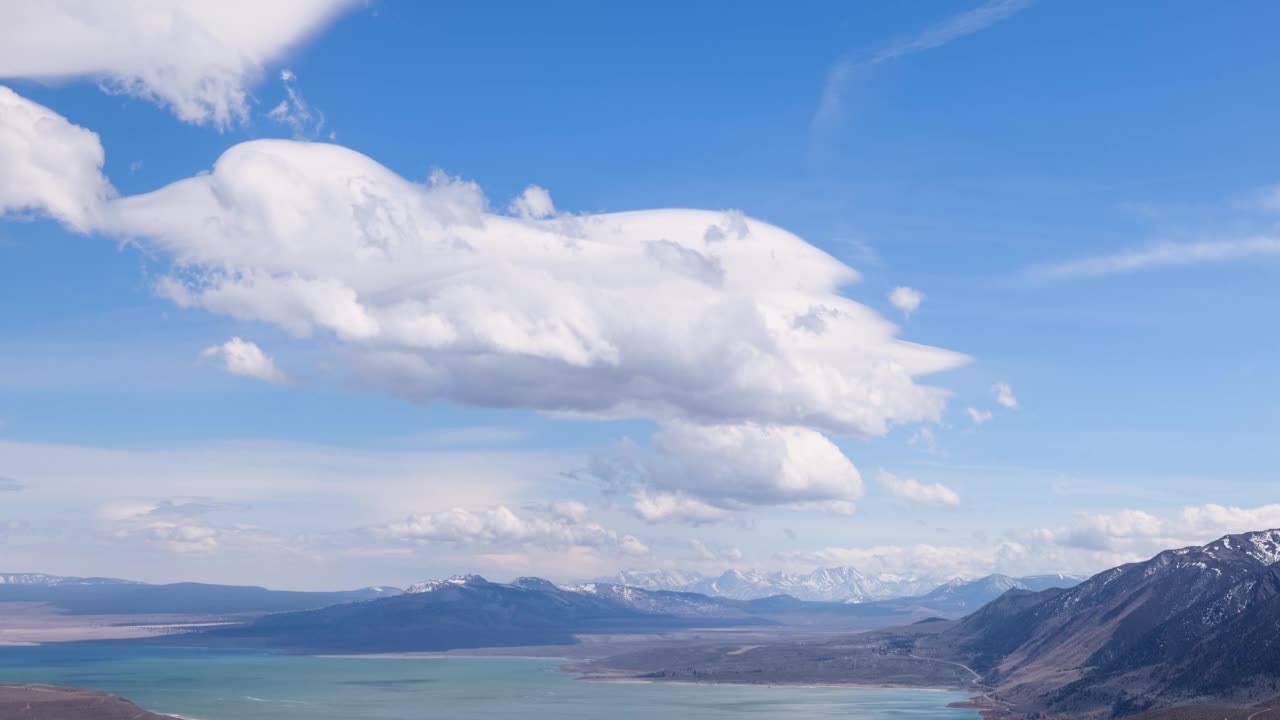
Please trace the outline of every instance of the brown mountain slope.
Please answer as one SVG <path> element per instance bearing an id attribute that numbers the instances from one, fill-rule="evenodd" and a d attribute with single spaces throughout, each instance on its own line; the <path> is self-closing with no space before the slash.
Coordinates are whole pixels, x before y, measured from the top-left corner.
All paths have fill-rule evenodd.
<path id="1" fill-rule="evenodd" d="M 915 653 L 964 662 L 985 675 L 982 680 L 1014 704 L 1079 717 L 1132 714 L 1163 705 L 1213 699 L 1246 704 L 1275 694 L 1280 676 L 1280 551 L 1280 531 L 1271 530 L 1225 537 L 1209 545 L 1165 551 L 1149 560 L 1108 570 L 1067 591 L 1007 594 L 944 632 L 917 642 Z"/>

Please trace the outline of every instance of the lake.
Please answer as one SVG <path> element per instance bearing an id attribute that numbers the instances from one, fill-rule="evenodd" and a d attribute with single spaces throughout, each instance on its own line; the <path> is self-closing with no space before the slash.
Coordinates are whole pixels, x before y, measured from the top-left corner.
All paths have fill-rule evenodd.
<path id="1" fill-rule="evenodd" d="M 945 708 L 947 703 L 968 697 L 962 693 L 896 689 L 714 686 L 590 682 L 556 670 L 559 661 L 542 659 L 483 658 L 334 658 L 188 649 L 69 645 L 0 647 L 0 682 L 36 682 L 86 687 L 121 695 L 150 710 L 204 720 L 413 720 L 423 718 L 462 718 L 492 720 L 650 719 L 685 720 L 752 717 L 802 720 L 837 717 L 876 720 L 899 718 L 972 720 L 978 717 L 973 710 Z"/>

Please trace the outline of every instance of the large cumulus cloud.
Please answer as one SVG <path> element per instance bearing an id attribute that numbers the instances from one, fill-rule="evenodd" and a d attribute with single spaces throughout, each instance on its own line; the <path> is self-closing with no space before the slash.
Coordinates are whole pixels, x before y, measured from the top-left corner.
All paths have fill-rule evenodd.
<path id="1" fill-rule="evenodd" d="M 259 140 L 233 147 L 205 174 L 110 204 L 108 230 L 137 238 L 172 255 L 180 269 L 162 287 L 178 303 L 276 325 L 298 335 L 329 332 L 357 351 L 360 366 L 394 392 L 421 401 L 444 397 L 465 403 L 617 417 L 687 418 L 710 423 L 747 421 L 810 426 L 841 434 L 880 435 L 893 423 L 935 419 L 943 408 L 943 391 L 916 383 L 916 376 L 957 365 L 961 355 L 898 340 L 895 326 L 837 291 L 857 276 L 852 269 L 786 231 L 753 219 L 727 241 L 707 241 L 708 230 L 730 222 L 723 212 L 664 210 L 529 219 L 493 213 L 478 186 L 438 175 L 425 184 L 405 180 L 362 154 L 334 145 Z"/>
<path id="2" fill-rule="evenodd" d="M 904 341 L 893 323 L 841 293 L 858 273 L 796 235 L 738 212 L 674 209 L 575 215 L 556 211 L 549 192 L 534 187 L 511 204 L 510 214 L 495 211 L 477 185 L 438 174 L 421 183 L 404 178 L 364 155 L 335 145 L 264 139 L 233 146 L 206 172 L 142 195 L 114 199 L 98 190 L 105 182 L 76 181 L 75 203 L 55 202 L 52 190 L 26 202 L 77 228 L 132 239 L 173 263 L 158 289 L 179 305 L 272 325 L 296 336 L 337 340 L 351 372 L 397 396 L 425 404 L 440 399 L 488 407 L 517 407 L 581 417 L 651 419 L 661 425 L 646 480 L 636 489 L 637 510 L 652 517 L 684 513 L 708 519 L 725 510 L 775 503 L 849 511 L 863 489 L 856 468 L 825 435 L 879 436 L 895 424 L 937 420 L 947 393 L 918 379 L 966 361 L 959 353 Z M 49 137 L 95 168 L 102 160 L 98 143 Z M 0 147 L 0 162 L 25 151 Z"/>

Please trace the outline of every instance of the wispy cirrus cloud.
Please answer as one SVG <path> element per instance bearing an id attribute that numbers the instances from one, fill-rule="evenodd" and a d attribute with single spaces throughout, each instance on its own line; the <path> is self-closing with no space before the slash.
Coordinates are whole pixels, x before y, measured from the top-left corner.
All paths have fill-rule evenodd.
<path id="1" fill-rule="evenodd" d="M 1025 272 L 1030 278 L 1041 280 L 1061 280 L 1126 274 L 1158 269 L 1230 262 L 1253 257 L 1280 256 L 1280 237 L 1263 235 L 1242 238 L 1186 243 L 1163 243 L 1112 254 L 1096 255 L 1063 262 L 1039 265 L 1030 268 Z"/>
<path id="2" fill-rule="evenodd" d="M 860 49 L 847 54 L 831 67 L 824 85 L 819 107 L 813 121 L 813 129 L 819 132 L 830 131 L 840 120 L 849 83 L 858 70 L 871 67 L 918 53 L 937 48 L 964 37 L 974 34 L 1013 16 L 1032 5 L 1034 0 L 989 0 L 976 8 L 951 16 L 916 33 L 901 36 L 876 49 L 870 50 Z"/>

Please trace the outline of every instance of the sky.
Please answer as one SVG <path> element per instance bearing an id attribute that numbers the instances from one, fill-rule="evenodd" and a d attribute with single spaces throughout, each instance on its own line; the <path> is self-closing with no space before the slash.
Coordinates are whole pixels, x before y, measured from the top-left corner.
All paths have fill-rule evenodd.
<path id="1" fill-rule="evenodd" d="M 12 0 L 0 14 L 0 570 L 317 589 L 408 583 L 458 572 L 579 580 L 631 569 L 806 571 L 829 565 L 931 580 L 988 573 L 1090 572 L 1229 533 L 1279 526 L 1280 336 L 1280 158 L 1275 3 L 1130 2 L 730 3 L 615 5 L 299 0 L 272 2 Z"/>

